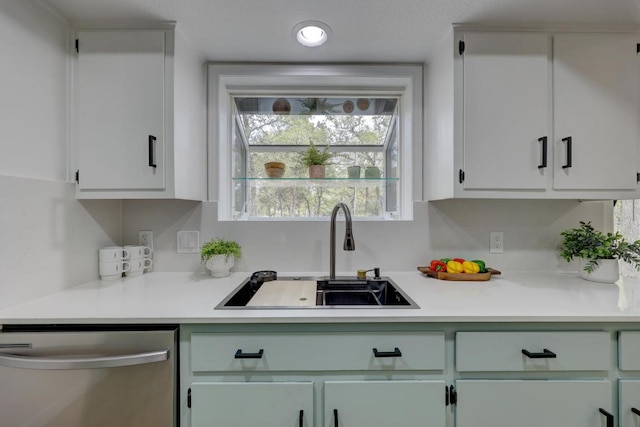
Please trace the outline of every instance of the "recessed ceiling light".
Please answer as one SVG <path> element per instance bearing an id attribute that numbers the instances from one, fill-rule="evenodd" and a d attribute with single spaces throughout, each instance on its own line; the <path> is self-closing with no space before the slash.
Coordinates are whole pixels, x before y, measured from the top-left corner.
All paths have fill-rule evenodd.
<path id="1" fill-rule="evenodd" d="M 327 41 L 328 35 L 331 31 L 330 27 L 325 23 L 318 21 L 303 21 L 294 26 L 293 31 L 298 42 L 304 46 L 311 47 L 319 47 Z"/>

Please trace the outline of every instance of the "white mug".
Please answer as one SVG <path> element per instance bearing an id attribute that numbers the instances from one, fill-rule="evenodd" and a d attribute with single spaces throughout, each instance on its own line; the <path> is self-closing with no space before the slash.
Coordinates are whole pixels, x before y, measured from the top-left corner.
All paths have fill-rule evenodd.
<path id="1" fill-rule="evenodd" d="M 124 259 L 134 259 L 146 257 L 150 256 L 153 251 L 150 247 L 138 245 L 128 245 L 124 247 L 128 252 L 129 255 Z"/>
<path id="2" fill-rule="evenodd" d="M 126 271 L 125 274 L 128 277 L 132 277 L 139 276 L 143 274 L 144 269 L 149 268 L 153 265 L 153 260 L 149 258 L 139 258 L 137 259 L 133 259 L 126 262 L 130 262 L 130 267 L 129 271 Z"/>
<path id="3" fill-rule="evenodd" d="M 122 260 L 129 257 L 129 251 L 120 246 L 111 246 L 107 247 L 99 248 L 99 262 L 113 262 L 117 261 Z"/>
<path id="4" fill-rule="evenodd" d="M 130 270 L 131 266 L 128 261 L 113 261 L 109 262 L 99 262 L 99 274 L 103 280 L 113 280 L 122 277 L 122 273 Z"/>

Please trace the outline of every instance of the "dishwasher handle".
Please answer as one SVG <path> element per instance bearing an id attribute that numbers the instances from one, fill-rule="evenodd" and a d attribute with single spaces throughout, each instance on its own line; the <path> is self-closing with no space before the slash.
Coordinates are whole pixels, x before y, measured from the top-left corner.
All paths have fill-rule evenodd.
<path id="1" fill-rule="evenodd" d="M 142 353 L 108 356 L 104 356 L 81 358 L 59 357 L 49 357 L 27 356 L 3 353 L 0 353 L 0 366 L 27 369 L 52 370 L 96 369 L 120 367 L 145 364 L 169 360 L 169 350 L 162 350 Z"/>

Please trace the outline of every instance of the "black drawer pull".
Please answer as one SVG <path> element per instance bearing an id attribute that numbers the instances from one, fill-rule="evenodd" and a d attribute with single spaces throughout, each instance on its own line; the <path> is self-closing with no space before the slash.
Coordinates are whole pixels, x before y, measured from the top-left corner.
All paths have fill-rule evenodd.
<path id="1" fill-rule="evenodd" d="M 304 411 L 302 410 L 300 410 L 299 415 L 299 427 L 303 427 L 304 413 Z"/>
<path id="2" fill-rule="evenodd" d="M 566 162 L 567 163 L 562 166 L 563 169 L 570 168 L 572 167 L 572 138 L 571 136 L 564 138 L 562 138 L 562 141 L 566 143 L 566 154 L 567 158 Z"/>
<path id="3" fill-rule="evenodd" d="M 235 354 L 234 358 L 237 359 L 261 359 L 264 353 L 264 349 L 260 349 L 257 353 L 243 353 L 242 349 L 238 349 Z"/>
<path id="4" fill-rule="evenodd" d="M 156 137 L 152 135 L 148 135 L 148 166 L 151 167 L 155 168 L 157 167 L 155 159 L 155 145 Z"/>
<path id="5" fill-rule="evenodd" d="M 543 349 L 543 353 L 532 353 L 525 349 L 522 349 L 522 354 L 532 359 L 551 358 L 556 358 L 557 356 L 556 354 L 551 351 L 547 349 Z"/>
<path id="6" fill-rule="evenodd" d="M 336 409 L 333 410 L 334 418 L 334 427 L 339 427 L 338 414 L 338 410 Z"/>
<path id="7" fill-rule="evenodd" d="M 638 408 L 632 407 L 630 411 L 636 415 L 640 416 L 640 410 L 636 409 Z"/>
<path id="8" fill-rule="evenodd" d="M 614 427 L 614 417 L 612 414 L 601 408 L 599 408 L 599 412 L 605 416 L 607 420 L 606 425 L 606 427 Z"/>
<path id="9" fill-rule="evenodd" d="M 400 357 L 403 355 L 398 347 L 395 347 L 393 352 L 381 352 L 376 349 L 378 348 L 373 348 L 373 353 L 375 358 L 382 357 Z"/>
<path id="10" fill-rule="evenodd" d="M 538 139 L 538 141 L 542 143 L 541 148 L 541 162 L 538 166 L 538 169 L 546 168 L 547 166 L 547 139 L 549 139 L 545 136 Z"/>

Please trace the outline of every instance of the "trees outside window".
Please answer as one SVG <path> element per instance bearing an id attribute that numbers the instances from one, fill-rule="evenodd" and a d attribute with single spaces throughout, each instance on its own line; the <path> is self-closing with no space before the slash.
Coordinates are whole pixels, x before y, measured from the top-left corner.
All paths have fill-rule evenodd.
<path id="1" fill-rule="evenodd" d="M 334 205 L 339 202 L 348 203 L 354 217 L 380 218 L 395 211 L 397 206 L 398 164 L 399 153 L 396 128 L 397 98 L 359 97 L 355 98 L 321 97 L 283 97 L 275 96 L 253 97 L 234 97 L 235 116 L 234 151 L 234 211 L 237 218 L 272 218 L 301 217 L 308 218 L 329 216 Z M 310 181 L 307 167 L 301 160 L 302 154 L 312 144 L 321 150 L 328 149 L 332 156 L 326 166 L 325 179 Z M 285 173 L 280 179 L 268 179 L 263 164 L 274 161 L 285 163 Z M 361 166 L 360 178 L 350 178 L 346 169 L 351 166 Z M 377 168 L 378 174 L 367 172 L 367 168 Z"/>

